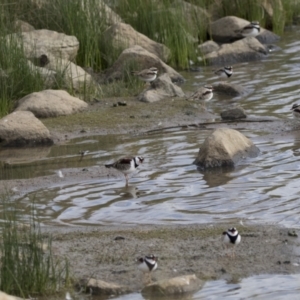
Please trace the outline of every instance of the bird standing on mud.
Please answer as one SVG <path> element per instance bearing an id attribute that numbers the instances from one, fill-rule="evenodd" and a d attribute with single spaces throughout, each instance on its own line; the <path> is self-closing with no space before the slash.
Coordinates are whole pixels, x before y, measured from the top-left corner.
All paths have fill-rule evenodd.
<path id="1" fill-rule="evenodd" d="M 230 246 L 232 249 L 231 258 L 235 257 L 235 246 L 239 244 L 241 241 L 241 237 L 236 228 L 234 227 L 231 228 L 227 229 L 229 230 L 223 232 L 223 241 L 225 245 L 225 246 L 227 250 Z"/>
<path id="2" fill-rule="evenodd" d="M 139 269 L 145 274 L 149 273 L 148 274 L 149 277 L 147 281 L 145 282 L 150 283 L 152 282 L 152 272 L 156 270 L 158 265 L 157 261 L 158 259 L 158 257 L 157 257 L 152 254 L 152 255 L 147 256 L 143 257 L 137 259 L 138 265 L 138 269 Z"/>

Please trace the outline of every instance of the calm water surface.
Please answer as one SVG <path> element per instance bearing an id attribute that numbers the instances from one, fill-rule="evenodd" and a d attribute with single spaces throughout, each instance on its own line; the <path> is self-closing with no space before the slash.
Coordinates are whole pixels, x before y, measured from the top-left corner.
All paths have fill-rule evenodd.
<path id="1" fill-rule="evenodd" d="M 300 148 L 300 138 L 296 135 L 272 137 L 264 135 L 264 132 L 253 132 L 245 128 L 240 130 L 262 150 L 259 157 L 245 161 L 233 170 L 200 172 L 192 163 L 196 156 L 200 145 L 211 131 L 201 129 L 172 131 L 161 134 L 144 135 L 135 137 L 103 136 L 71 140 L 68 145 L 39 149 L 32 149 L 28 151 L 37 151 L 34 159 L 28 164 L 18 164 L 14 167 L 1 166 L 0 179 L 25 178 L 53 174 L 66 167 L 80 167 L 88 170 L 112 161 L 126 153 L 138 154 L 145 157 L 145 162 L 131 178 L 129 188 L 124 188 L 124 178 L 113 176 L 68 184 L 64 183 L 64 178 L 58 178 L 57 185 L 18 197 L 16 200 L 24 218 L 30 214 L 30 201 L 35 200 L 37 212 L 44 224 L 83 225 L 140 224 L 176 224 L 248 221 L 262 223 L 271 223 L 300 228 L 300 166 L 299 162 Z M 236 102 L 240 103 L 249 115 L 254 116 L 292 119 L 290 109 L 292 104 L 298 101 L 300 78 L 300 41 L 294 39 L 300 34 L 300 30 L 287 33 L 278 44 L 283 50 L 271 54 L 265 61 L 246 63 L 233 66 L 235 72 L 230 82 L 244 86 L 252 92 L 246 97 L 230 99 L 215 95 L 208 108 L 218 113 L 226 106 Z M 221 281 L 207 283 L 202 291 L 195 295 L 193 299 L 218 299 L 221 293 L 226 299 L 238 299 L 249 297 L 263 299 L 273 298 L 289 291 L 299 294 L 299 288 L 292 284 L 300 280 L 298 275 L 280 276 L 265 276 L 245 279 L 238 284 L 227 284 Z M 197 85 L 216 81 L 211 68 L 205 68 L 201 72 L 183 74 L 188 80 L 183 88 L 188 91 L 195 90 Z M 21 161 L 26 161 L 26 150 L 19 150 L 15 153 L 10 150 L 0 150 L 0 160 L 8 162 L 18 155 Z M 79 162 L 77 152 L 87 148 L 91 153 Z M 286 283 L 272 288 L 274 279 Z M 141 299 L 139 294 L 134 298 L 121 297 L 117 299 Z M 254 293 L 251 288 L 254 284 L 258 286 Z"/>

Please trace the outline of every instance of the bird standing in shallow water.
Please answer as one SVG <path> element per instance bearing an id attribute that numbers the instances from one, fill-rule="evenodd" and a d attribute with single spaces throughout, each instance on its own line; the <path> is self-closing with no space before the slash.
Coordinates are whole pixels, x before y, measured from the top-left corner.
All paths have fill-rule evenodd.
<path id="1" fill-rule="evenodd" d="M 235 246 L 239 244 L 241 241 L 241 237 L 236 228 L 234 226 L 233 228 L 229 228 L 228 230 L 223 232 L 223 241 L 225 245 L 225 246 L 227 250 L 229 246 L 230 247 L 232 248 L 231 258 L 235 257 Z"/>
<path id="2" fill-rule="evenodd" d="M 214 74 L 221 78 L 226 78 L 226 79 L 232 76 L 233 72 L 233 67 L 231 66 L 226 66 L 223 68 L 221 68 L 214 72 Z"/>
<path id="3" fill-rule="evenodd" d="M 142 257 L 137 259 L 138 265 L 138 269 L 139 269 L 145 274 L 149 273 L 149 279 L 148 277 L 147 284 L 148 282 L 151 283 L 152 281 L 152 272 L 156 270 L 158 265 L 157 261 L 158 259 L 159 258 L 153 255 L 149 255 L 149 256 Z"/>
<path id="4" fill-rule="evenodd" d="M 126 186 L 128 186 L 128 174 L 130 174 L 134 172 L 139 165 L 139 164 L 143 163 L 144 159 L 144 158 L 140 156 L 135 156 L 137 157 L 126 157 L 122 158 L 111 164 L 105 164 L 105 167 L 108 168 L 113 168 L 123 173 L 125 177 L 126 182 Z"/>

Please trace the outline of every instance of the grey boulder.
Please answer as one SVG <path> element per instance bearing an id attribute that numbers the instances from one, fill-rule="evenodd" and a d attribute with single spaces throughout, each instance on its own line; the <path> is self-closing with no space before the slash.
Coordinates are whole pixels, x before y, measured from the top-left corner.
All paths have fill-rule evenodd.
<path id="1" fill-rule="evenodd" d="M 168 297 L 167 299 L 174 299 L 172 297 L 179 296 L 177 295 L 188 293 L 192 293 L 198 291 L 203 286 L 204 282 L 197 278 L 195 274 L 189 275 L 180 276 L 169 279 L 159 281 L 151 284 L 144 287 L 142 291 L 142 295 L 145 296 L 145 299 L 148 299 L 148 297 L 157 297 L 161 296 Z"/>
<path id="2" fill-rule="evenodd" d="M 154 81 L 152 82 L 150 87 L 144 91 L 139 95 L 138 96 L 138 100 L 142 101 L 143 102 L 155 102 L 166 98 L 175 97 L 184 97 L 185 95 L 181 88 L 177 85 L 173 84 L 169 76 L 165 73 L 160 76 Z"/>
<path id="3" fill-rule="evenodd" d="M 37 117 L 45 118 L 50 117 L 55 117 L 63 115 L 68 115 L 83 111 L 87 108 L 88 104 L 85 102 L 77 98 L 72 96 L 64 90 L 44 90 L 44 91 L 32 93 L 24 97 L 18 101 L 18 105 L 15 111 L 30 111 Z"/>
<path id="4" fill-rule="evenodd" d="M 250 61 L 259 60 L 263 59 L 267 57 L 269 52 L 266 47 L 259 42 L 255 37 L 248 37 L 237 41 L 233 43 L 224 44 L 216 51 L 214 51 L 205 55 L 205 59 L 209 64 L 216 65 L 228 65 L 237 63 L 242 62 Z"/>
<path id="5" fill-rule="evenodd" d="M 86 290 L 86 292 L 91 294 L 94 295 L 118 295 L 130 292 L 130 290 L 128 287 L 120 285 L 110 282 L 106 282 L 102 280 L 91 278 L 87 280 L 84 279 L 80 281 L 79 286 L 84 286 Z"/>
<path id="6" fill-rule="evenodd" d="M 248 93 L 248 91 L 243 87 L 239 85 L 234 84 L 227 82 L 220 82 L 219 84 L 213 85 L 213 90 L 218 93 L 233 97 L 236 97 L 244 95 Z"/>
<path id="7" fill-rule="evenodd" d="M 120 55 L 111 68 L 108 71 L 107 69 L 106 78 L 108 82 L 115 80 L 119 80 L 123 79 L 124 72 L 128 66 L 135 66 L 140 70 L 146 69 L 151 67 L 155 67 L 159 69 L 159 73 L 167 73 L 173 82 L 183 82 L 184 78 L 177 72 L 172 68 L 166 64 L 156 55 L 148 51 L 142 47 L 135 44 L 134 46 L 124 50 Z"/>
<path id="8" fill-rule="evenodd" d="M 249 21 L 244 19 L 233 16 L 227 16 L 217 20 L 211 24 L 211 35 L 213 40 L 218 43 L 230 43 L 242 38 L 244 37 L 240 34 L 240 30 L 250 23 Z M 262 33 L 265 37 L 263 39 L 265 43 L 273 43 L 279 39 L 279 36 L 261 27 L 259 36 L 257 34 L 257 39 Z M 267 31 L 267 34 L 264 32 Z"/>
<path id="9" fill-rule="evenodd" d="M 234 167 L 237 163 L 243 159 L 251 157 L 256 157 L 260 152 L 258 148 L 253 143 L 253 142 L 237 130 L 226 128 L 220 128 L 215 130 L 208 136 L 200 147 L 198 155 L 194 163 L 202 169 L 205 169 L 221 167 Z"/>
<path id="10" fill-rule="evenodd" d="M 0 119 L 0 144 L 3 146 L 27 146 L 50 145 L 54 143 L 50 135 L 49 131 L 41 121 L 35 117 L 33 113 L 26 111 L 16 111 Z"/>
<path id="11" fill-rule="evenodd" d="M 225 120 L 234 120 L 243 119 L 247 118 L 247 116 L 244 109 L 242 107 L 238 106 L 237 106 L 235 107 L 234 107 L 224 110 L 220 113 L 222 119 Z"/>

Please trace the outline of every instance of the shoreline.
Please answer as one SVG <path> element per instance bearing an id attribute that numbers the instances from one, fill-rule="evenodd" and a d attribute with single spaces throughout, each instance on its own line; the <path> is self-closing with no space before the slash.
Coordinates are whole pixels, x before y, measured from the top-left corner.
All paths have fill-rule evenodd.
<path id="1" fill-rule="evenodd" d="M 54 253 L 62 257 L 68 257 L 71 264 L 71 273 L 77 280 L 87 278 L 94 278 L 126 286 L 134 292 L 139 291 L 143 288 L 143 282 L 135 262 L 138 257 L 154 253 L 158 258 L 158 268 L 153 274 L 154 281 L 185 275 L 194 274 L 203 281 L 223 279 L 229 282 L 235 282 L 243 278 L 260 274 L 291 274 L 300 272 L 298 261 L 300 242 L 299 237 L 292 237 L 288 235 L 290 229 L 269 225 L 239 224 L 235 222 L 213 225 L 202 225 L 198 224 L 186 225 L 162 225 L 114 226 L 110 228 L 103 226 L 43 229 L 53 234 L 53 243 Z M 232 226 L 236 226 L 242 237 L 241 243 L 236 247 L 236 256 L 232 264 L 233 259 L 227 256 L 222 244 L 222 232 Z M 118 236 L 124 239 L 114 239 Z"/>

